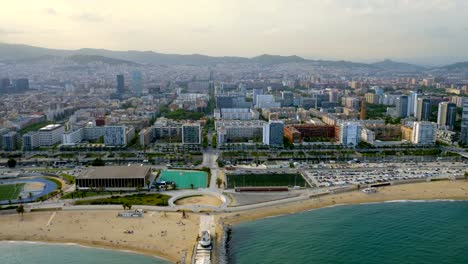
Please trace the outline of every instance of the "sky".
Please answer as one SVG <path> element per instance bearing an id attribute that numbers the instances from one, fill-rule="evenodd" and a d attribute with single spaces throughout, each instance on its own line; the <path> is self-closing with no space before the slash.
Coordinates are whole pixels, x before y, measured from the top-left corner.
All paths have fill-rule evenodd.
<path id="1" fill-rule="evenodd" d="M 468 55 L 468 1 L 464 0 L 39 0 L 21 0 L 9 1 L 3 0 L 0 9 L 0 42 L 14 43 L 61 49 L 100 48 L 119 50 L 149 50 L 165 53 L 190 54 L 196 53 L 217 56 L 254 56 L 262 54 L 295 55 L 317 59 L 343 59 L 361 61 L 390 58 L 459 57 Z"/>

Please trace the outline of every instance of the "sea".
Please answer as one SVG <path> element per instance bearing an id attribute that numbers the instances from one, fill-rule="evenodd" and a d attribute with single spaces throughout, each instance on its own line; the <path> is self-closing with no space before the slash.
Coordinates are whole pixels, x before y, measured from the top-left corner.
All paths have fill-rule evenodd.
<path id="1" fill-rule="evenodd" d="M 238 224 L 232 227 L 227 250 L 228 263 L 314 263 L 379 264 L 408 263 L 415 264 L 468 263 L 468 201 L 395 201 L 385 203 L 337 206 L 300 213 L 275 217 Z"/>
<path id="2" fill-rule="evenodd" d="M 0 241 L 0 263 L 3 264 L 129 264 L 167 264 L 172 262 L 162 259 L 129 252 L 84 247 L 72 244 L 56 244 L 29 242 L 5 241 Z"/>

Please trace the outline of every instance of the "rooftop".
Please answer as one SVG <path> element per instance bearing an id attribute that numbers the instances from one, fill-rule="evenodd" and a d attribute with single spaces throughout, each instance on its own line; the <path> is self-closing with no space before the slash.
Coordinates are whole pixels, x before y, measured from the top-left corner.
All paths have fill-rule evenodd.
<path id="1" fill-rule="evenodd" d="M 48 125 L 44 127 L 39 129 L 39 131 L 50 131 L 58 128 L 62 126 L 61 124 L 51 124 L 49 125 Z"/>
<path id="2" fill-rule="evenodd" d="M 150 167 L 144 166 L 107 166 L 103 167 L 91 167 L 86 170 L 76 178 L 83 179 L 93 179 L 97 178 L 101 179 L 103 178 L 107 179 L 122 178 L 145 178 L 147 174 L 150 170 Z"/>

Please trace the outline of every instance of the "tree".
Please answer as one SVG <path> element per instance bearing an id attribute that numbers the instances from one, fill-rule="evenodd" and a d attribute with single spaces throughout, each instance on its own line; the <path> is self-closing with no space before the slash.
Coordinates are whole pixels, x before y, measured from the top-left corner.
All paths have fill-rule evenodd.
<path id="1" fill-rule="evenodd" d="M 7 165 L 9 168 L 13 168 L 16 167 L 17 163 L 17 161 L 15 159 L 11 158 L 7 161 Z"/>
<path id="2" fill-rule="evenodd" d="M 194 184 L 192 182 L 190 185 L 191 189 L 194 189 Z"/>
<path id="3" fill-rule="evenodd" d="M 18 199 L 20 202 L 21 203 L 23 198 L 20 194 L 18 197 Z"/>
<path id="4" fill-rule="evenodd" d="M 16 209 L 16 212 L 23 217 L 23 215 L 25 211 L 25 210 L 23 205 L 19 205 Z"/>
<path id="5" fill-rule="evenodd" d="M 220 187 L 223 183 L 223 180 L 222 179 L 218 177 L 216 180 L 216 184 L 218 187 L 219 189 Z"/>
<path id="6" fill-rule="evenodd" d="M 29 192 L 28 195 L 30 200 L 32 200 L 33 195 L 32 192 Z"/>
<path id="7" fill-rule="evenodd" d="M 105 166 L 105 161 L 104 161 L 100 158 L 96 158 L 96 159 L 92 161 L 91 165 L 94 166 Z"/>

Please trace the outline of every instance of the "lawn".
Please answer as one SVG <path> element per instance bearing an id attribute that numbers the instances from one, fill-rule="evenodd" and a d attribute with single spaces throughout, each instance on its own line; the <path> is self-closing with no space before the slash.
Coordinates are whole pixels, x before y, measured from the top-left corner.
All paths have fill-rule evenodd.
<path id="1" fill-rule="evenodd" d="M 9 200 L 13 200 L 18 199 L 18 197 L 23 189 L 23 188 L 25 184 L 23 183 L 19 183 L 21 184 L 12 184 L 0 185 L 0 201 Z"/>
<path id="2" fill-rule="evenodd" d="M 161 206 L 167 206 L 170 196 L 159 194 L 133 194 L 135 195 L 123 196 L 113 196 L 109 198 L 96 199 L 92 200 L 84 200 L 75 202 L 76 205 L 95 205 L 116 204 L 121 204 L 128 203 L 132 205 L 138 205 Z"/>
<path id="3" fill-rule="evenodd" d="M 227 184 L 228 188 L 242 187 L 271 186 L 294 186 L 309 187 L 303 177 L 299 174 L 246 174 L 232 175 L 227 174 Z"/>
<path id="4" fill-rule="evenodd" d="M 66 199 L 83 198 L 88 197 L 101 196 L 117 194 L 120 192 L 116 191 L 112 192 L 106 191 L 101 192 L 97 191 L 77 191 L 73 192 L 67 193 L 61 198 Z"/>

